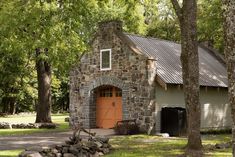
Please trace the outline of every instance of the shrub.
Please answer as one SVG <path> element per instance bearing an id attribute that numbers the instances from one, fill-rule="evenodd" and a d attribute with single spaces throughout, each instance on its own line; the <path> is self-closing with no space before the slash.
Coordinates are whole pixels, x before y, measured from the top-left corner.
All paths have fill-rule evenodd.
<path id="1" fill-rule="evenodd" d="M 213 129 L 201 130 L 201 134 L 231 134 L 232 133 L 232 129 L 227 128 L 221 129 L 215 129 L 211 128 Z"/>

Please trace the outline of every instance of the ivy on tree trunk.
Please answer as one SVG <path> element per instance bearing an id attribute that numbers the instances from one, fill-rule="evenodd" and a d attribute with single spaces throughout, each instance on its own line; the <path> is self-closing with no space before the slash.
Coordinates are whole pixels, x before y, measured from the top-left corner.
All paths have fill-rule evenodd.
<path id="1" fill-rule="evenodd" d="M 203 155 L 202 149 L 202 145 L 200 133 L 201 113 L 201 107 L 199 99 L 200 86 L 199 83 L 199 62 L 198 53 L 197 30 L 197 4 L 196 0 L 182 0 L 182 8 L 177 0 L 171 0 L 172 3 L 178 17 L 180 25 L 181 33 L 181 55 L 182 73 L 184 93 L 187 117 L 187 123 L 188 129 L 187 127 L 188 141 L 186 151 L 186 155 L 191 156 L 199 157 Z"/>
<path id="2" fill-rule="evenodd" d="M 51 65 L 42 57 L 48 55 L 48 49 L 41 49 L 37 48 L 36 51 L 36 67 L 37 71 L 38 87 L 38 104 L 36 107 L 37 112 L 36 119 L 36 123 L 49 123 L 53 122 L 51 120 Z"/>
<path id="3" fill-rule="evenodd" d="M 233 0 L 222 0 L 223 6 L 224 27 L 224 35 L 225 47 L 224 52 L 225 52 L 227 68 L 228 78 L 228 91 L 229 103 L 231 107 L 231 111 L 233 123 L 232 130 L 233 137 L 232 138 L 232 147 L 233 157 L 235 157 L 235 1 Z"/>

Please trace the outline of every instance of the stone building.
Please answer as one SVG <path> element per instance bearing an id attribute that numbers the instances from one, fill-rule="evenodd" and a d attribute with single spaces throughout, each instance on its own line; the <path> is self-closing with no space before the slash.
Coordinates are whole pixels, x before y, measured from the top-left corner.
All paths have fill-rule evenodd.
<path id="1" fill-rule="evenodd" d="M 124 33 L 122 27 L 122 22 L 118 21 L 107 21 L 99 24 L 99 27 L 91 43 L 91 52 L 84 54 L 79 62 L 79 64 L 72 69 L 70 75 L 70 108 L 71 124 L 74 125 L 80 123 L 86 128 L 113 128 L 117 121 L 123 120 L 136 119 L 137 123 L 143 132 L 153 128 L 159 133 L 161 129 L 161 109 L 167 107 L 180 107 L 185 108 L 183 97 L 180 56 L 181 49 L 179 44 L 169 41 L 152 38 L 148 38 Z M 224 62 L 222 58 L 214 52 L 200 45 L 199 49 L 201 101 L 202 113 L 201 117 L 202 121 L 201 128 L 226 128 L 231 126 L 231 118 L 227 101 L 227 76 Z"/>

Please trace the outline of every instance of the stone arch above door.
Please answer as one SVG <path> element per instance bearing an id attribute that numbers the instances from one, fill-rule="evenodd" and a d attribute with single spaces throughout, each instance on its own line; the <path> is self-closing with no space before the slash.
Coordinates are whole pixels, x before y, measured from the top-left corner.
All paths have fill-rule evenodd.
<path id="1" fill-rule="evenodd" d="M 116 87 L 122 90 L 122 113 L 123 117 L 122 118 L 123 120 L 128 119 L 129 115 L 127 109 L 127 101 L 129 94 L 129 90 L 128 85 L 121 80 L 117 78 L 113 77 L 101 77 L 96 79 L 95 79 L 88 83 L 87 86 L 87 93 L 86 97 L 89 99 L 86 99 L 86 103 L 84 107 L 84 114 L 88 114 L 87 115 L 83 117 L 86 117 L 84 123 L 83 122 L 84 127 L 89 128 L 95 128 L 96 126 L 96 112 L 95 114 L 96 108 L 96 102 L 94 90 L 99 87 L 102 86 L 107 85 Z"/>
<path id="2" fill-rule="evenodd" d="M 89 85 L 88 90 L 90 91 L 100 86 L 105 85 L 109 85 L 117 87 L 123 90 L 128 90 L 128 88 L 126 84 L 121 80 L 117 78 L 113 77 L 101 77 L 99 78 L 94 80 L 89 83 Z"/>

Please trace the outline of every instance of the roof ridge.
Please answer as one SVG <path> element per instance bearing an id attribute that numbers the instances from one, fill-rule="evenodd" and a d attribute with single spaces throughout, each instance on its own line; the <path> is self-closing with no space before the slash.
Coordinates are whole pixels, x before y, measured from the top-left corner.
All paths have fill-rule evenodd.
<path id="1" fill-rule="evenodd" d="M 198 42 L 198 49 L 199 47 L 205 50 L 211 54 L 213 56 L 219 61 L 223 64 L 225 64 L 225 60 L 223 56 L 221 54 L 220 55 L 218 51 L 212 48 L 210 48 Z M 154 39 L 160 41 L 164 41 L 169 43 L 173 43 L 176 44 L 181 45 L 181 43 L 178 43 L 174 41 L 170 40 L 162 39 L 149 36 L 140 35 L 138 34 L 134 34 L 126 32 L 124 32 L 124 34 L 135 36 L 148 39 Z"/>
<path id="2" fill-rule="evenodd" d="M 224 56 L 217 51 L 216 49 L 208 47 L 201 43 L 199 43 L 198 46 L 199 47 L 207 51 L 208 52 L 220 62 L 221 62 L 225 67 L 226 63 Z"/>
<path id="3" fill-rule="evenodd" d="M 149 36 L 147 36 L 136 34 L 126 32 L 122 32 L 126 35 L 130 35 L 144 38 L 149 39 L 153 39 L 161 41 L 170 42 L 170 43 L 179 44 L 180 46 L 180 43 L 178 43 L 175 41 L 163 39 Z"/>

